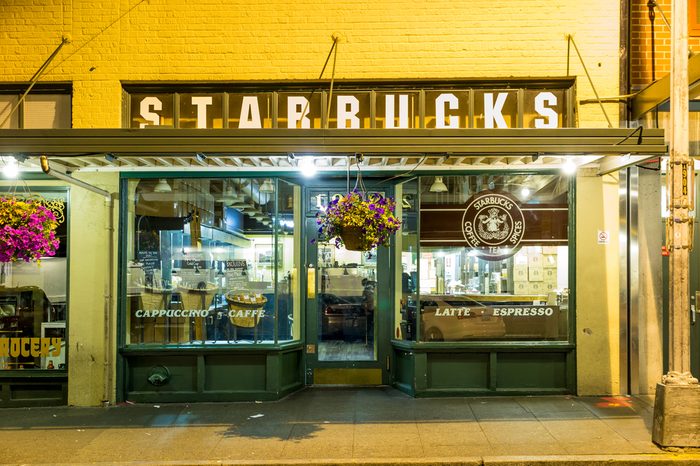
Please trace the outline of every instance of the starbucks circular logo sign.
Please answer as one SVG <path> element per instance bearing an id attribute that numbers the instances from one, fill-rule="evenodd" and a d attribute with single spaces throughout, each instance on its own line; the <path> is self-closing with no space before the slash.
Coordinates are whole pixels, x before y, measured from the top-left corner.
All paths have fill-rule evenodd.
<path id="1" fill-rule="evenodd" d="M 487 191 L 478 194 L 469 199 L 462 220 L 462 231 L 468 247 L 473 248 L 479 257 L 489 260 L 500 260 L 512 256 L 518 250 L 525 231 L 525 221 L 518 202 L 514 197 L 502 192 Z"/>

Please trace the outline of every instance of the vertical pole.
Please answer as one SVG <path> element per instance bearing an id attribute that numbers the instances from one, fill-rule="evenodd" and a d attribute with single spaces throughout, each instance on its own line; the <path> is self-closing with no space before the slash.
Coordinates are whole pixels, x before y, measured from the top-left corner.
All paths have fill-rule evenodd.
<path id="1" fill-rule="evenodd" d="M 693 220 L 690 216 L 693 200 L 689 194 L 693 192 L 694 172 L 693 162 L 689 156 L 688 45 L 687 28 L 687 0 L 673 0 L 672 5 L 672 39 L 670 108 L 671 114 L 670 137 L 670 157 L 667 175 L 667 190 L 670 201 L 670 214 L 667 227 L 667 241 L 670 247 L 669 288 L 669 372 L 664 379 L 665 383 L 673 383 L 676 378 L 685 374 L 690 375 L 690 343 L 689 252 L 691 245 L 691 224 Z"/>
<path id="2" fill-rule="evenodd" d="M 666 224 L 666 235 L 667 247 L 670 253 L 669 264 L 669 370 L 656 387 L 652 436 L 652 441 L 664 447 L 700 447 L 700 438 L 697 434 L 697 426 L 700 422 L 700 385 L 690 372 L 690 342 L 689 253 L 692 243 L 692 227 L 694 218 L 690 216 L 694 208 L 694 167 L 689 155 L 688 47 L 687 30 L 687 0 L 673 0 L 672 5 L 672 29 L 670 114 L 670 156 L 666 179 L 670 215 Z"/>

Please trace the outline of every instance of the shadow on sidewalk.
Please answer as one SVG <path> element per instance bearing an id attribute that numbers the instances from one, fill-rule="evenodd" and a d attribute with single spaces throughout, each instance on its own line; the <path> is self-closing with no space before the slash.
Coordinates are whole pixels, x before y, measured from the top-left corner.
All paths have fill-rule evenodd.
<path id="1" fill-rule="evenodd" d="M 635 429 L 636 439 L 650 439 L 653 408 L 645 399 L 629 397 L 594 397 L 546 396 L 455 398 L 413 398 L 390 387 L 372 388 L 307 388 L 276 402 L 204 403 L 188 404 L 126 404 L 105 408 L 83 408 L 67 407 L 6 409 L 0 417 L 0 431 L 13 431 L 31 429 L 99 429 L 121 428 L 142 429 L 181 427 L 223 427 L 219 434 L 224 438 L 237 438 L 299 440 L 314 438 L 322 431 L 337 430 L 343 426 L 378 425 L 420 425 L 425 430 L 472 428 L 484 432 L 491 426 L 510 425 L 526 430 L 542 425 L 556 433 L 560 425 L 573 429 L 578 425 L 590 427 L 591 423 L 602 423 L 625 438 L 630 437 L 623 431 Z"/>

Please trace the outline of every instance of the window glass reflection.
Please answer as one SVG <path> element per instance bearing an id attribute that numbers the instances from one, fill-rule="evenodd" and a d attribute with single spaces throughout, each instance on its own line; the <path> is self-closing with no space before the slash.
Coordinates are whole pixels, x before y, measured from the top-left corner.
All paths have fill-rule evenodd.
<path id="1" fill-rule="evenodd" d="M 127 281 L 129 344 L 169 344 L 272 343 L 299 337 L 298 257 L 294 245 L 300 241 L 297 229 L 300 191 L 297 186 L 270 178 L 238 179 L 168 179 L 131 181 L 129 259 Z"/>
<path id="2" fill-rule="evenodd" d="M 67 240 L 68 196 L 66 191 L 34 191 L 31 198 L 33 202 L 39 202 L 54 213 L 57 223 L 56 236 L 59 240 L 59 248 L 54 256 L 41 258 L 41 263 L 12 262 L 0 263 L 0 370 L 32 369 L 55 370 L 67 369 L 66 349 L 67 345 L 66 325 L 68 316 L 67 299 Z M 25 197 L 15 192 L 14 196 L 22 201 Z"/>
<path id="3" fill-rule="evenodd" d="M 402 320 L 399 334 L 410 334 L 408 328 L 417 328 L 418 338 L 424 341 L 498 340 L 569 340 L 568 293 L 568 179 L 557 175 L 490 175 L 422 177 L 420 181 L 420 251 L 417 258 L 409 238 L 412 233 L 410 209 L 403 212 L 404 232 L 401 261 L 407 291 L 402 296 Z"/>

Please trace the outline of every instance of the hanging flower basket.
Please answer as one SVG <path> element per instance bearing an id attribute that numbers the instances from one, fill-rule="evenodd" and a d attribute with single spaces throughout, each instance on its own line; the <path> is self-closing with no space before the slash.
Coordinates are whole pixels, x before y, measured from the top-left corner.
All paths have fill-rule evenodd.
<path id="1" fill-rule="evenodd" d="M 394 216 L 395 206 L 395 199 L 376 193 L 365 194 L 355 189 L 345 195 L 331 200 L 325 212 L 317 214 L 318 233 L 320 237 L 329 239 L 335 237 L 335 244 L 338 248 L 342 246 L 349 250 L 360 251 L 368 251 L 379 245 L 388 245 L 391 237 L 399 229 L 401 222 Z"/>
<path id="2" fill-rule="evenodd" d="M 12 262 L 16 261 L 35 262 L 39 263 L 41 257 L 54 256 L 59 245 L 59 241 L 56 237 L 57 222 L 54 214 L 40 203 L 33 200 L 22 200 L 12 197 L 0 197 L 0 262 Z"/>

